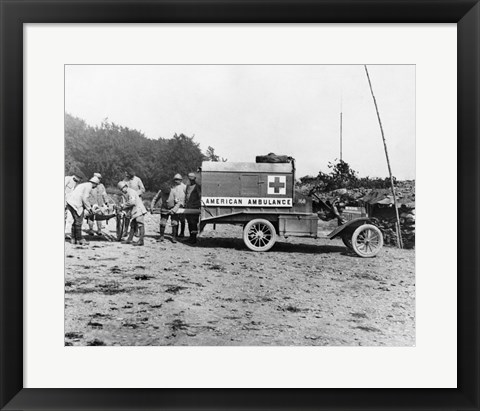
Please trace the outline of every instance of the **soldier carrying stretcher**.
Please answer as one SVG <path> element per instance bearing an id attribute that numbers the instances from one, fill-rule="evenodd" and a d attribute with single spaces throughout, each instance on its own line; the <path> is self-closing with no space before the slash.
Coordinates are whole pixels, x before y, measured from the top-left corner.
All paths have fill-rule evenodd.
<path id="1" fill-rule="evenodd" d="M 185 208 L 190 209 L 196 209 L 200 210 L 201 206 L 201 189 L 200 185 L 196 182 L 196 174 L 192 172 L 188 174 L 189 183 L 186 187 L 185 192 Z M 190 238 L 185 241 L 187 243 L 194 244 L 197 242 L 198 224 L 199 224 L 200 212 L 197 214 L 188 214 L 186 217 L 190 234 Z"/>
<path id="2" fill-rule="evenodd" d="M 177 198 L 180 203 L 185 204 L 185 199 L 186 185 L 182 182 L 183 179 L 181 175 L 177 173 L 173 178 L 173 185 L 171 189 L 174 194 L 175 198 Z M 179 227 L 180 229 L 178 235 L 179 238 L 183 238 L 185 234 L 185 225 L 186 227 L 185 217 L 182 213 L 178 217 Z"/>
<path id="3" fill-rule="evenodd" d="M 100 183 L 100 180 L 94 176 L 87 182 L 77 185 L 74 189 L 68 196 L 66 200 L 66 205 L 72 216 L 74 221 L 72 225 L 72 235 L 71 240 L 72 244 L 88 245 L 88 242 L 82 238 L 82 225 L 85 213 L 92 213 L 92 206 L 89 201 L 90 191 Z"/>
<path id="4" fill-rule="evenodd" d="M 129 210 L 131 218 L 129 234 L 127 240 L 122 242 L 122 244 L 131 244 L 135 233 L 138 229 L 139 236 L 139 240 L 132 244 L 136 246 L 144 246 L 145 227 L 144 216 L 147 212 L 142 200 L 134 189 L 129 188 L 127 183 L 124 181 L 119 181 L 118 186 L 121 190 L 125 200 L 125 202 L 120 206 L 121 210 Z"/>
<path id="5" fill-rule="evenodd" d="M 105 187 L 102 183 L 102 175 L 99 173 L 94 173 L 94 176 L 98 178 L 100 182 L 96 187 L 91 190 L 89 197 L 89 201 L 94 211 L 98 211 L 105 212 L 109 210 L 114 204 L 107 194 Z M 102 220 L 100 219 L 89 218 L 87 221 L 89 229 L 88 229 L 87 233 L 91 235 L 95 234 L 94 229 L 94 221 L 96 221 L 97 226 L 97 230 L 96 234 L 102 235 Z"/>
<path id="6" fill-rule="evenodd" d="M 153 213 L 154 207 L 157 201 L 161 201 L 160 210 L 161 217 L 160 222 L 160 236 L 157 241 L 161 242 L 164 241 L 164 236 L 165 230 L 169 217 L 171 218 L 172 232 L 172 243 L 176 243 L 177 241 L 179 218 L 177 211 L 183 206 L 184 196 L 171 189 L 169 185 L 164 183 L 151 202 L 150 212 Z"/>

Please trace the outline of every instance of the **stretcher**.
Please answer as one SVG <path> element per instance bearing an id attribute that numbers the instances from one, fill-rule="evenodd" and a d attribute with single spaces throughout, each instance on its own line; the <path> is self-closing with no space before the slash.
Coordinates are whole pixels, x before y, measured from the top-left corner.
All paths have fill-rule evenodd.
<path id="1" fill-rule="evenodd" d="M 181 208 L 174 214 L 181 215 L 199 215 L 200 213 L 200 209 L 193 209 L 185 208 Z M 151 213 L 152 214 L 161 214 L 161 209 L 159 208 L 154 208 Z"/>
<path id="2" fill-rule="evenodd" d="M 94 207 L 91 213 L 85 217 L 87 221 L 106 221 L 107 225 L 112 218 L 115 218 L 116 224 L 116 235 L 112 236 L 104 232 L 100 234 L 111 241 L 115 240 L 120 241 L 127 233 L 130 222 L 130 216 L 128 212 L 121 210 L 121 207 L 115 204 L 111 205 L 102 207 Z"/>

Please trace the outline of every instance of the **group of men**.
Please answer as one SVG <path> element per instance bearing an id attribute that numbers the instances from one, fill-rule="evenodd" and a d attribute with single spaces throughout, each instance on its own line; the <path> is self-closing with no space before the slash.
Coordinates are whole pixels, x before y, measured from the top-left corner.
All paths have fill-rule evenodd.
<path id="1" fill-rule="evenodd" d="M 198 227 L 201 202 L 201 195 L 200 186 L 196 181 L 196 173 L 188 173 L 188 184 L 184 184 L 181 174 L 176 174 L 173 179 L 174 185 L 164 183 L 151 202 L 150 211 L 153 215 L 155 205 L 158 204 L 160 208 L 160 236 L 157 241 L 164 241 L 167 222 L 171 218 L 172 234 L 172 242 L 176 243 L 178 237 L 183 238 L 185 230 L 185 220 L 187 221 L 190 235 L 186 242 L 195 244 L 197 240 Z M 107 194 L 104 186 L 101 182 L 102 178 L 101 173 L 94 173 L 93 178 L 81 184 L 81 177 L 77 175 L 65 177 L 65 222 L 67 217 L 67 209 L 72 216 L 73 220 L 71 232 L 71 243 L 83 245 L 89 244 L 82 236 L 82 226 L 84 217 L 87 217 L 89 227 L 88 234 L 96 234 L 93 230 L 94 222 L 93 216 L 101 210 L 110 210 L 116 205 Z M 142 196 L 145 192 L 145 188 L 140 178 L 131 170 L 126 170 L 124 179 L 117 184 L 122 194 L 122 203 L 115 209 L 124 213 L 129 225 L 123 236 L 128 236 L 122 244 L 132 244 L 136 246 L 143 246 L 145 233 L 145 216 L 147 210 L 143 202 Z M 97 235 L 102 233 L 102 220 L 97 218 Z M 138 237 L 138 241 L 133 242 L 134 235 Z"/>
<path id="2" fill-rule="evenodd" d="M 199 212 L 201 205 L 201 191 L 200 186 L 196 181 L 196 177 L 195 173 L 188 173 L 188 186 L 182 182 L 182 177 L 179 173 L 174 176 L 174 184 L 172 188 L 167 184 L 163 184 L 152 200 L 149 212 L 153 213 L 155 204 L 160 201 L 160 236 L 158 241 L 164 241 L 165 229 L 169 218 L 171 219 L 172 233 L 172 242 L 176 244 L 178 236 L 183 238 L 185 229 L 185 219 L 187 222 L 190 236 L 187 242 L 194 244 L 197 240 L 199 217 Z M 179 213 L 181 208 L 189 211 L 188 214 Z M 179 231 L 179 224 L 180 226 L 180 234 Z"/>

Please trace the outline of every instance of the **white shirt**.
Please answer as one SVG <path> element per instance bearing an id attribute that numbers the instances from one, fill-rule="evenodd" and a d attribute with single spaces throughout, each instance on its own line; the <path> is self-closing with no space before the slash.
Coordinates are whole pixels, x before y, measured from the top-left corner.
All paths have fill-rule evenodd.
<path id="1" fill-rule="evenodd" d="M 77 183 L 74 179 L 73 176 L 66 176 L 65 179 L 65 196 L 66 196 L 72 192 L 77 185 Z"/>
<path id="2" fill-rule="evenodd" d="M 131 179 L 127 179 L 127 178 L 123 180 L 127 183 L 129 188 L 135 190 L 140 197 L 141 197 L 144 192 L 145 192 L 145 188 L 142 181 L 139 177 L 135 176 Z"/>
<path id="3" fill-rule="evenodd" d="M 94 185 L 90 182 L 86 182 L 77 185 L 73 191 L 69 194 L 66 200 L 69 205 L 74 208 L 76 212 L 80 215 L 84 212 L 85 208 L 90 210 L 91 205 L 88 199 Z"/>
<path id="4" fill-rule="evenodd" d="M 136 218 L 141 216 L 147 213 L 146 209 L 141 198 L 135 190 L 128 188 L 126 193 L 122 193 L 126 201 L 124 207 L 131 208 L 132 218 Z"/>

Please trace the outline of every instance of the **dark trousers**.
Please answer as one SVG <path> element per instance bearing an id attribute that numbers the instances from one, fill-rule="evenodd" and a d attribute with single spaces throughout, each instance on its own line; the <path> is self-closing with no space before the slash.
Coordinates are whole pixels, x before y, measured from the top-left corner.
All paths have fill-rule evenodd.
<path id="1" fill-rule="evenodd" d="M 179 214 L 179 222 L 181 230 L 182 235 L 183 234 L 185 229 L 185 215 L 183 214 Z"/>
<path id="2" fill-rule="evenodd" d="M 72 225 L 71 232 L 72 239 L 77 240 L 77 241 L 82 240 L 82 227 L 84 215 L 84 212 L 80 216 L 77 212 L 73 207 L 68 204 L 67 203 L 67 208 L 70 212 L 72 216 L 74 221 Z"/>
<path id="3" fill-rule="evenodd" d="M 199 216 L 200 218 L 199 214 L 188 214 L 185 216 L 188 223 L 188 227 L 190 234 L 197 234 L 198 230 Z"/>

